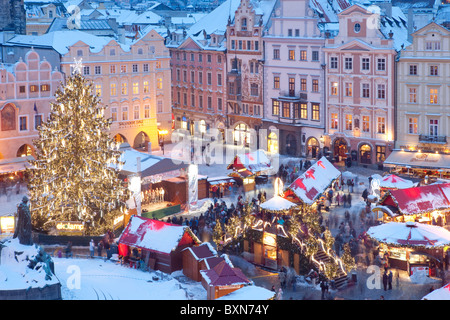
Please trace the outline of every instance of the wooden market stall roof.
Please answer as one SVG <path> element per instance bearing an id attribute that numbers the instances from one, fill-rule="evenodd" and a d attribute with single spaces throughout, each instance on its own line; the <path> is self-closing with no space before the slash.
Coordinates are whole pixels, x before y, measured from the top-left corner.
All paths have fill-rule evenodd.
<path id="1" fill-rule="evenodd" d="M 318 198 L 332 183 L 336 179 L 341 175 L 340 171 L 324 157 L 322 157 L 292 183 L 287 189 L 284 194 L 285 197 L 293 196 L 302 202 L 308 205 L 312 205 Z"/>
<path id="2" fill-rule="evenodd" d="M 264 150 L 257 150 L 252 152 L 241 154 L 237 154 L 234 158 L 232 162 L 227 166 L 227 169 L 232 169 L 237 171 L 242 169 L 246 169 L 251 173 L 251 175 L 260 173 L 263 174 L 273 169 L 271 162 Z"/>
<path id="3" fill-rule="evenodd" d="M 450 183 L 445 183 L 443 184 L 435 184 L 404 189 L 390 190 L 385 195 L 379 202 L 379 206 L 387 206 L 391 208 L 395 208 L 400 214 L 407 215 L 422 214 L 431 212 L 437 210 L 450 210 Z"/>
<path id="4" fill-rule="evenodd" d="M 192 232 L 189 227 L 176 225 L 161 221 L 138 216 L 132 216 L 127 226 L 120 237 L 119 241 L 119 245 L 125 245 L 148 250 L 169 254 L 174 250 L 179 247 L 190 244 L 200 244 L 201 242 Z"/>
<path id="5" fill-rule="evenodd" d="M 250 284 L 251 282 L 243 273 L 239 268 L 234 268 L 229 265 L 225 260 L 223 260 L 211 269 L 205 270 L 200 271 L 207 284 L 211 286 L 226 286 L 233 285 Z"/>

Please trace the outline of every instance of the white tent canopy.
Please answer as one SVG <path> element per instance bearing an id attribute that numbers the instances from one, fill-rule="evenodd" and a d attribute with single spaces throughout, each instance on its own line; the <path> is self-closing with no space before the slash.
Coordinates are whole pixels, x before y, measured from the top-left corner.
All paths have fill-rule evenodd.
<path id="1" fill-rule="evenodd" d="M 416 185 L 413 181 L 407 180 L 393 174 L 380 178 L 379 182 L 379 186 L 383 188 L 398 189 L 402 189 L 411 188 L 415 186 Z"/>
<path id="2" fill-rule="evenodd" d="M 450 243 L 450 232 L 442 227 L 412 222 L 401 223 L 395 222 L 391 222 L 377 226 L 372 227 L 366 232 L 369 236 L 378 241 L 389 245 L 404 246 L 413 246 L 431 248 L 449 245 Z"/>
<path id="3" fill-rule="evenodd" d="M 434 290 L 422 298 L 422 300 L 450 300 L 450 283 L 445 286 L 438 289 Z"/>
<path id="4" fill-rule="evenodd" d="M 261 209 L 271 211 L 281 211 L 288 210 L 292 208 L 297 206 L 296 204 L 290 201 L 279 196 L 275 196 L 265 202 L 264 202 L 260 205 Z"/>

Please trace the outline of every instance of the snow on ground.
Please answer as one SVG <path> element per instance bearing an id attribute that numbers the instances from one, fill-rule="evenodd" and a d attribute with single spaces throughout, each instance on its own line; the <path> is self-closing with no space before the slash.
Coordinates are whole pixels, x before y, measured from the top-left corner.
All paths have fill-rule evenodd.
<path id="1" fill-rule="evenodd" d="M 180 272 L 176 272 L 170 275 L 159 272 L 145 272 L 127 267 L 111 261 L 105 261 L 98 259 L 77 259 L 53 258 L 55 263 L 55 272 L 60 281 L 62 286 L 61 290 L 63 300 L 206 300 L 206 291 L 199 282 L 196 282 L 187 278 Z"/>

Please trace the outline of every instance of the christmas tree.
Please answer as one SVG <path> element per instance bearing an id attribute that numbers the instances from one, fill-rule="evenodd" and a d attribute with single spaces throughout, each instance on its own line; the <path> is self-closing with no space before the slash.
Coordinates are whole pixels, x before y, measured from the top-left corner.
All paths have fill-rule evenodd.
<path id="1" fill-rule="evenodd" d="M 98 96 L 93 94 L 93 84 L 80 75 L 81 62 L 77 62 L 74 73 L 68 77 L 66 84 L 58 88 L 55 94 L 56 100 L 51 106 L 51 111 L 48 120 L 39 127 L 39 138 L 34 141 L 36 148 L 36 160 L 32 162 L 32 167 L 29 171 L 30 179 L 28 186 L 30 196 L 32 219 L 34 228 L 41 231 L 49 231 L 59 221 L 80 221 L 84 223 L 86 233 L 91 235 L 102 234 L 113 226 L 113 221 L 123 208 L 124 202 L 128 197 L 128 192 L 126 187 L 118 177 L 119 167 L 124 164 L 119 161 L 120 151 L 108 134 L 111 120 L 104 117 L 104 107 L 100 105 Z"/>

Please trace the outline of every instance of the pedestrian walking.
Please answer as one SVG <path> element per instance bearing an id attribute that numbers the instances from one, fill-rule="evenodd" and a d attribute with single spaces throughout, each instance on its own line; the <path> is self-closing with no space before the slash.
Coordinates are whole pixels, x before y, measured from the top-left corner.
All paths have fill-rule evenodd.
<path id="1" fill-rule="evenodd" d="M 388 289 L 391 290 L 392 290 L 392 286 L 393 274 L 391 270 L 390 269 L 388 276 Z"/>
<path id="2" fill-rule="evenodd" d="M 328 287 L 328 282 L 326 280 L 322 280 L 321 285 L 320 283 L 321 290 L 322 296 L 321 294 L 321 298 L 323 301 L 328 293 L 329 285 Z"/>
<path id="3" fill-rule="evenodd" d="M 94 256 L 95 248 L 95 244 L 93 239 L 91 239 L 89 247 L 90 249 L 90 257 L 93 258 Z"/>
<path id="4" fill-rule="evenodd" d="M 385 273 L 384 271 L 382 279 L 384 290 L 385 291 L 387 291 L 388 279 L 387 269 L 386 271 L 385 269 Z"/>
<path id="5" fill-rule="evenodd" d="M 67 245 L 65 250 L 66 258 L 72 257 L 73 256 L 72 251 L 72 243 L 70 240 Z"/>

